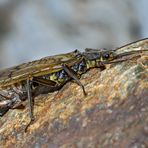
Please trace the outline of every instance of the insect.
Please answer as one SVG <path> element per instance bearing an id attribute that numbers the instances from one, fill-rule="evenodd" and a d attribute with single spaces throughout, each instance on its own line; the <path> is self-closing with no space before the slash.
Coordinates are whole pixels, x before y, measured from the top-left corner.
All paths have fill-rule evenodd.
<path id="1" fill-rule="evenodd" d="M 64 84 L 72 79 L 74 79 L 77 84 L 82 88 L 84 95 L 86 95 L 85 89 L 83 85 L 79 79 L 81 75 L 91 68 L 98 67 L 103 67 L 107 64 L 115 63 L 124 61 L 129 60 L 131 56 L 135 55 L 148 50 L 147 49 L 143 50 L 136 50 L 142 45 L 144 41 L 148 40 L 148 39 L 144 39 L 113 50 L 101 49 L 94 49 L 86 48 L 84 52 L 81 52 L 77 50 L 69 53 L 52 56 L 46 57 L 39 60 L 34 61 L 26 63 L 10 68 L 0 71 L 0 116 L 2 116 L 10 109 L 16 108 L 20 106 L 22 102 L 28 99 L 29 105 L 29 110 L 30 122 L 25 129 L 34 121 L 33 108 L 33 100 L 32 98 L 40 94 L 56 91 L 60 89 Z M 129 49 L 126 51 L 122 49 Z"/>

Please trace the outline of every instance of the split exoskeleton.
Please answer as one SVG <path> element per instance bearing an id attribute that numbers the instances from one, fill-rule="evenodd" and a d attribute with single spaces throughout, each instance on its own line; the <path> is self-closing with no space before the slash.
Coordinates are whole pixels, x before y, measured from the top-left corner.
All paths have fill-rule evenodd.
<path id="1" fill-rule="evenodd" d="M 29 100 L 29 106 L 30 120 L 31 118 L 30 124 L 34 120 L 33 111 L 33 102 L 32 98 L 40 94 L 56 91 L 60 89 L 65 83 L 73 79 L 82 89 L 85 96 L 86 94 L 85 89 L 83 85 L 79 79 L 81 75 L 91 68 L 98 67 L 103 67 L 107 64 L 115 63 L 120 62 L 131 59 L 134 55 L 140 54 L 141 52 L 148 51 L 148 48 L 143 50 L 139 49 L 142 44 L 148 41 L 148 39 L 144 39 L 127 45 L 113 50 L 101 49 L 91 49 L 89 48 L 85 49 L 85 52 L 80 52 L 77 50 L 69 53 L 52 56 L 46 57 L 39 60 L 34 61 L 26 63 L 10 68 L 0 71 L 0 116 L 2 116 L 10 109 L 16 108 L 21 105 L 22 101 Z"/>

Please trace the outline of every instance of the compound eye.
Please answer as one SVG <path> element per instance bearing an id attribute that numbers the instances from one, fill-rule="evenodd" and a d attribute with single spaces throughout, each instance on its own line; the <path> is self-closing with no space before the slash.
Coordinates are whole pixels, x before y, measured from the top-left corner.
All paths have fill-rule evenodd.
<path id="1" fill-rule="evenodd" d="M 103 56 L 105 59 L 109 59 L 110 58 L 110 54 L 108 53 L 104 53 Z"/>

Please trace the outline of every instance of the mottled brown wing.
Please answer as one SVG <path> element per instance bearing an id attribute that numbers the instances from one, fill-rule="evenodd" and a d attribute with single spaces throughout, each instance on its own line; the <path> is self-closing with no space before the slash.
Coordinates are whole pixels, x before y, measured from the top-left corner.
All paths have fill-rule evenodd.
<path id="1" fill-rule="evenodd" d="M 70 66 L 74 64 L 78 59 L 79 61 L 78 55 L 80 55 L 80 52 L 78 51 L 74 51 L 69 53 L 52 56 L 46 57 L 39 60 L 31 61 L 33 62 L 24 63 L 14 67 L 3 70 L 0 71 L 0 86 L 1 88 L 4 87 L 11 85 L 15 83 L 17 83 L 27 79 L 29 77 L 35 76 L 39 76 L 52 73 L 53 72 L 55 72 L 61 69 L 61 65 L 62 63 L 66 63 Z"/>

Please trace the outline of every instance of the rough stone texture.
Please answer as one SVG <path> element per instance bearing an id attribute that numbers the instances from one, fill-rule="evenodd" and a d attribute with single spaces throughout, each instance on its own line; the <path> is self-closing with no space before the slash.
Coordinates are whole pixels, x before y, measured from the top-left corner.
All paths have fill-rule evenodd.
<path id="1" fill-rule="evenodd" d="M 27 133 L 23 132 L 25 127 L 29 121 L 27 106 L 24 110 L 10 110 L 5 116 L 0 119 L 0 147 L 44 147 L 42 148 L 50 147 L 54 148 L 59 147 L 80 147 L 78 148 L 87 147 L 95 147 L 104 148 L 113 147 L 117 148 L 119 147 L 144 148 L 148 147 L 148 73 L 147 69 L 148 63 L 148 57 L 146 53 L 139 58 L 116 64 L 108 65 L 105 70 L 101 71 L 98 69 L 93 69 L 84 74 L 80 80 L 84 85 L 87 92 L 87 97 L 83 95 L 82 91 L 78 85 L 72 82 L 67 83 L 59 92 L 56 92 L 45 95 L 41 95 L 35 98 L 34 115 L 35 113 L 35 121 L 28 129 Z"/>

